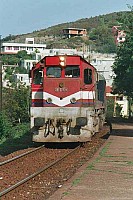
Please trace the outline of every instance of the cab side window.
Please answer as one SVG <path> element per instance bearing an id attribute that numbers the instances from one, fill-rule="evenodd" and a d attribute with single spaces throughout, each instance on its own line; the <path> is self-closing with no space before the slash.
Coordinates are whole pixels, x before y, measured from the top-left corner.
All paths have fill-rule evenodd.
<path id="1" fill-rule="evenodd" d="M 91 84 L 92 82 L 92 70 L 87 68 L 87 69 L 84 70 L 84 83 L 87 84 Z"/>
<path id="2" fill-rule="evenodd" d="M 38 69 L 34 71 L 33 76 L 33 83 L 36 84 L 42 84 L 43 80 L 43 71 Z"/>

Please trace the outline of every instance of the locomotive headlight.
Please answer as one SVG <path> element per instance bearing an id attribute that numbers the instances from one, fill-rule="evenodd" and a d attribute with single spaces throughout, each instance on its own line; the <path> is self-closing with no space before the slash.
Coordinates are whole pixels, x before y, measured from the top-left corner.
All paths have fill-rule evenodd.
<path id="1" fill-rule="evenodd" d="M 65 64 L 63 61 L 61 62 L 60 63 L 61 66 L 65 66 Z"/>
<path id="2" fill-rule="evenodd" d="M 59 57 L 60 63 L 61 66 L 65 66 L 66 64 L 65 57 L 63 56 L 61 56 Z"/>
<path id="3" fill-rule="evenodd" d="M 76 102 L 76 98 L 72 98 L 71 100 L 70 98 L 70 102 L 73 104 L 77 103 Z"/>
<path id="4" fill-rule="evenodd" d="M 47 101 L 47 103 L 51 104 L 52 103 L 52 99 L 50 98 L 49 98 L 45 101 Z"/>
<path id="5" fill-rule="evenodd" d="M 63 56 L 61 56 L 60 59 L 60 61 L 65 61 L 65 57 Z"/>

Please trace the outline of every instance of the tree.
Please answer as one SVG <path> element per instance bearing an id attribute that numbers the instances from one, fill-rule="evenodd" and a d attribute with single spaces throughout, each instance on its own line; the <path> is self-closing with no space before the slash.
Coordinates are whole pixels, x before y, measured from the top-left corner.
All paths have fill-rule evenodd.
<path id="1" fill-rule="evenodd" d="M 21 60 L 28 59 L 32 59 L 32 55 L 30 54 L 26 54 L 28 53 L 24 50 L 21 51 L 20 50 L 17 54 L 5 55 L 7 54 L 3 55 L 2 56 L 2 60 L 3 64 L 10 65 L 19 65 L 20 61 Z"/>
<path id="2" fill-rule="evenodd" d="M 30 94 L 29 87 L 27 87 L 21 84 L 19 84 L 14 87 L 6 88 L 4 88 L 3 93 L 3 110 L 5 111 L 6 115 L 10 121 L 14 124 L 20 122 L 24 123 L 29 121 L 29 112 Z"/>
<path id="3" fill-rule="evenodd" d="M 118 46 L 117 51 L 117 55 L 113 66 L 113 70 L 115 74 L 113 85 L 113 93 L 118 94 L 123 94 L 128 97 L 128 100 L 131 100 L 133 97 L 133 52 L 132 54 L 133 50 L 133 8 L 131 8 L 131 10 L 128 16 L 126 15 L 122 21 L 123 21 L 123 25 L 122 27 L 124 31 L 125 29 L 126 35 L 125 42 L 124 42 Z"/>
<path id="4" fill-rule="evenodd" d="M 2 58 L 2 63 L 6 65 L 18 65 L 19 61 L 19 58 L 15 57 L 17 56 L 13 54 L 9 55 L 5 55 L 7 54 L 3 55 L 2 54 L 1 60 Z"/>
<path id="5" fill-rule="evenodd" d="M 18 53 L 16 55 L 17 58 L 20 59 L 31 59 L 32 57 L 32 55 L 31 54 L 27 54 L 27 51 L 23 50 L 22 51 L 18 51 Z"/>

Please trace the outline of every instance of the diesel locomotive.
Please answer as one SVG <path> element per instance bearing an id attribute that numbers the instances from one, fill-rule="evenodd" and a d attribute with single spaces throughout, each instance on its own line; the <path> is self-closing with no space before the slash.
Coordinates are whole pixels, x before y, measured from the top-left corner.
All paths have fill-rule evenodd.
<path id="1" fill-rule="evenodd" d="M 33 141 L 38 142 L 85 142 L 91 140 L 91 137 L 101 129 L 103 125 L 105 120 L 106 108 L 106 96 L 105 92 L 106 84 L 105 80 L 103 76 L 97 72 L 96 68 L 80 56 L 76 55 L 57 55 L 53 56 L 47 56 L 42 59 L 36 64 L 32 67 L 31 72 L 31 102 L 30 114 L 31 120 L 31 129 Z"/>

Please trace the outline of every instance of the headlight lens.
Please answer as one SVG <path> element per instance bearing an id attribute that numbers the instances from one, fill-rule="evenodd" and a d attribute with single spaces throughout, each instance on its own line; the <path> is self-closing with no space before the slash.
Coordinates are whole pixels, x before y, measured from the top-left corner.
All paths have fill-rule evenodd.
<path id="1" fill-rule="evenodd" d="M 47 103 L 51 104 L 52 103 L 52 99 L 50 98 L 49 98 L 45 101 L 47 101 Z"/>
<path id="2" fill-rule="evenodd" d="M 73 98 L 69 101 L 73 104 L 76 103 L 76 98 Z"/>
<path id="3" fill-rule="evenodd" d="M 60 61 L 65 61 L 65 57 L 63 56 L 61 56 L 60 59 Z"/>

